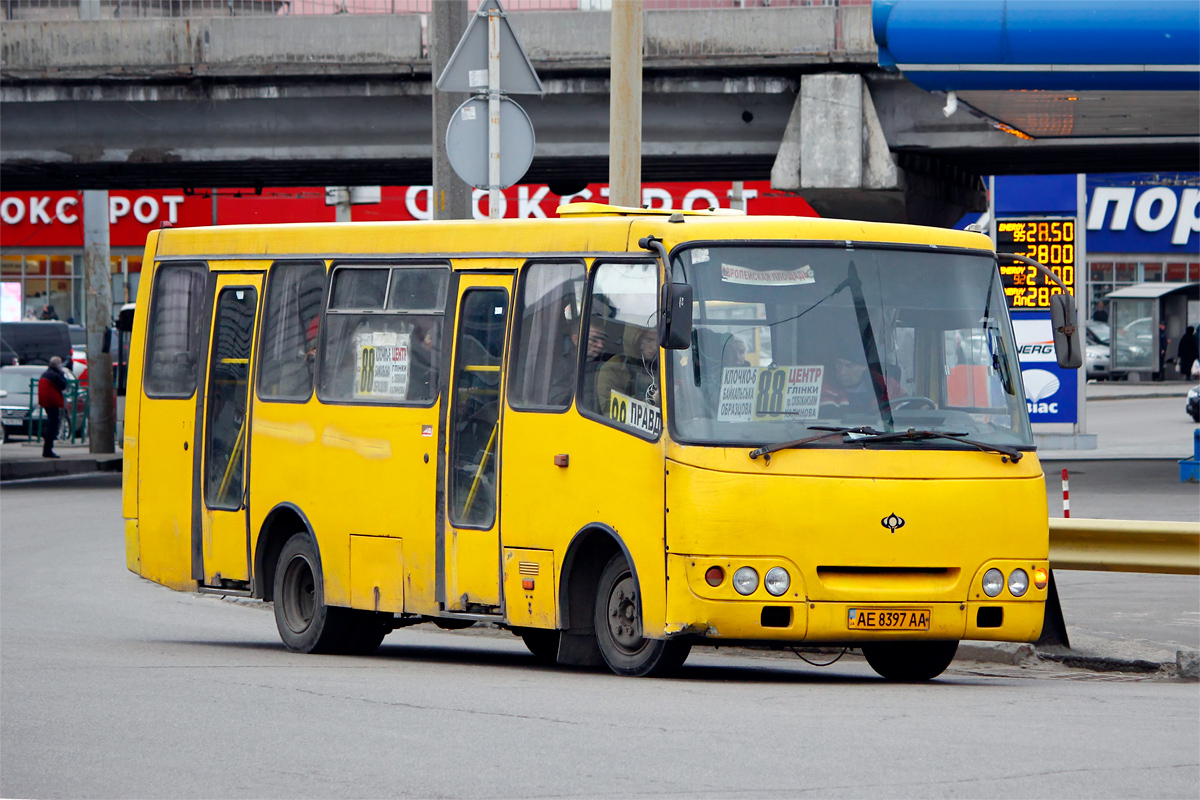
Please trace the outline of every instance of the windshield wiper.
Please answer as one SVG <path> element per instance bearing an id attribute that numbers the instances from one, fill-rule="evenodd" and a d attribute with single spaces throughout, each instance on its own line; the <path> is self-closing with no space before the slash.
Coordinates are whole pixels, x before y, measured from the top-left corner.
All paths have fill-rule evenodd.
<path id="1" fill-rule="evenodd" d="M 770 464 L 770 454 L 779 450 L 792 448 L 840 435 L 851 433 L 866 435 L 878 435 L 882 433 L 868 427 L 847 428 L 841 427 L 817 426 L 809 426 L 808 430 L 817 430 L 826 432 L 818 435 L 795 440 L 768 445 L 750 451 L 749 456 L 753 461 L 760 456 L 766 456 L 766 463 Z"/>
<path id="2" fill-rule="evenodd" d="M 965 438 L 968 434 L 964 433 L 921 430 L 911 428 L 906 431 L 889 433 L 867 430 L 861 432 L 870 434 L 870 439 L 859 440 L 865 443 L 877 443 L 895 441 L 920 441 L 934 439 L 945 439 L 961 442 L 975 447 L 983 452 L 994 452 L 1002 455 L 1004 461 L 1011 460 L 1014 464 L 1023 457 L 1023 453 L 1013 448 L 985 443 Z"/>

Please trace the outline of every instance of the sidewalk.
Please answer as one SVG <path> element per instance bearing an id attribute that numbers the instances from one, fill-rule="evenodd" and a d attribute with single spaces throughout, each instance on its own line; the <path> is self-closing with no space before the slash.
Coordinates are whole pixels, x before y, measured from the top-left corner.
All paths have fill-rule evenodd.
<path id="1" fill-rule="evenodd" d="M 101 472 L 121 472 L 123 463 L 122 451 L 118 448 L 116 454 L 91 454 L 87 444 L 56 443 L 55 452 L 59 455 L 59 459 L 42 458 L 42 443 L 14 441 L 0 445 L 0 482 L 4 482 Z"/>
<path id="2" fill-rule="evenodd" d="M 1085 390 L 1087 401 L 1097 401 L 1123 399 L 1140 399 L 1178 397 L 1185 398 L 1190 390 L 1196 386 L 1196 382 L 1192 381 L 1173 380 L 1164 382 L 1093 381 L 1086 384 Z"/>

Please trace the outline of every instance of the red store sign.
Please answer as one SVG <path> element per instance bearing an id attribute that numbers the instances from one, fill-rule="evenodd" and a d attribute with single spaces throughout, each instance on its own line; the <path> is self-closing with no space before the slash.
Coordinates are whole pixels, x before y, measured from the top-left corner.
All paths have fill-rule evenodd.
<path id="1" fill-rule="evenodd" d="M 110 246 L 143 247 L 148 232 L 166 223 L 176 227 L 209 226 L 215 219 L 218 225 L 312 222 L 334 222 L 336 209 L 327 202 L 325 187 L 269 188 L 257 193 L 251 189 L 222 189 L 187 193 L 176 190 L 111 191 L 109 195 Z M 26 249 L 83 247 L 82 191 L 51 192 L 0 192 L 0 246 Z M 608 185 L 592 183 L 576 195 L 554 196 L 546 185 L 516 185 L 504 191 L 505 218 L 555 218 L 557 206 L 567 202 L 607 202 Z M 351 213 L 353 221 L 403 221 L 431 219 L 430 186 L 381 187 L 377 202 L 353 205 Z M 643 188 L 643 204 L 655 208 L 702 209 L 712 207 L 731 208 L 732 182 L 711 182 L 646 184 Z M 742 189 L 748 215 L 818 216 L 808 203 L 799 197 L 772 190 L 768 181 L 747 181 Z M 473 190 L 472 215 L 480 220 L 488 216 L 487 192 Z"/>

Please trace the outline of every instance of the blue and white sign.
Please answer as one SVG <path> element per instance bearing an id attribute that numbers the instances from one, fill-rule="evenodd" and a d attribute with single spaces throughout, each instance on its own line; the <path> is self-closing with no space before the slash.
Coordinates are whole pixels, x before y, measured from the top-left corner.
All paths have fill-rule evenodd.
<path id="1" fill-rule="evenodd" d="M 1100 175 L 1088 177 L 1087 188 L 1088 206 L 1086 220 L 1088 250 L 1093 253 L 1175 253 L 1186 255 L 1200 253 L 1200 173 L 1177 173 L 1170 175 Z"/>
<path id="2" fill-rule="evenodd" d="M 1013 323 L 1027 404 L 1031 423 L 1074 423 L 1078 422 L 1077 393 L 1078 370 L 1065 370 L 1058 367 L 1055 355 L 1050 317 L 1048 312 L 1025 312 L 1014 316 Z"/>

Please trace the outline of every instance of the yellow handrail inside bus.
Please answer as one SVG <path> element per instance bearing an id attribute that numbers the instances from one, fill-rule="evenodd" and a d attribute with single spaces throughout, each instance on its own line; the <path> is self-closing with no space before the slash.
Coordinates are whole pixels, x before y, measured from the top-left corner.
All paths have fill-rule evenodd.
<path id="1" fill-rule="evenodd" d="M 487 464 L 498 433 L 499 421 L 497 421 L 494 426 L 484 453 L 473 480 L 471 488 L 463 508 L 462 516 L 465 518 L 472 506 L 482 477 L 483 472 Z"/>
<path id="2" fill-rule="evenodd" d="M 239 429 L 238 435 L 221 483 L 219 488 L 217 497 L 219 498 L 223 496 L 228 486 L 232 476 L 232 470 L 236 460 L 240 455 L 243 445 L 244 434 L 246 426 L 246 420 L 244 418 Z"/>

